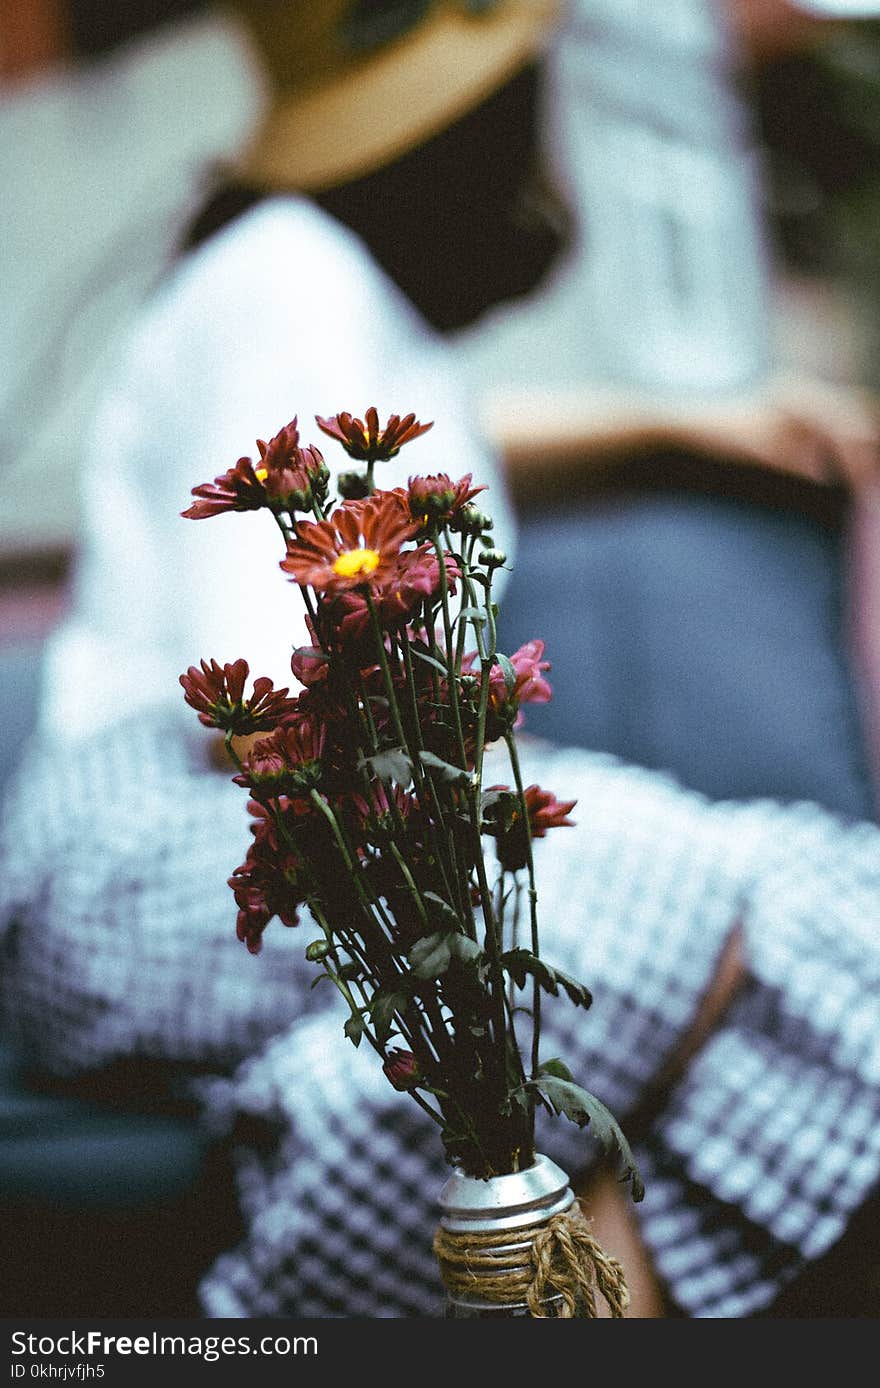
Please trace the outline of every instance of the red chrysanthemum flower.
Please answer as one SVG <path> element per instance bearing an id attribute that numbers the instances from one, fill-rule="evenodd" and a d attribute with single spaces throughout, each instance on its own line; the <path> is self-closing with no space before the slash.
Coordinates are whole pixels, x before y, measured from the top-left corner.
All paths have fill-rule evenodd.
<path id="1" fill-rule="evenodd" d="M 323 683 L 327 679 L 329 672 L 327 653 L 315 646 L 303 646 L 295 649 L 291 658 L 291 671 L 295 679 L 305 688 L 310 688 L 317 684 Z"/>
<path id="2" fill-rule="evenodd" d="M 285 559 L 281 561 L 281 568 L 302 586 L 310 586 L 320 593 L 338 594 L 367 586 L 372 592 L 381 587 L 396 563 L 402 545 L 416 533 L 416 526 L 403 511 L 398 498 L 390 493 L 379 493 L 365 500 L 345 502 L 328 520 L 317 522 L 300 521 L 296 527 L 296 538 L 289 541 Z"/>
<path id="3" fill-rule="evenodd" d="M 255 797 L 285 795 L 292 796 L 307 794 L 312 787 L 319 784 L 321 777 L 321 763 L 326 737 L 326 727 L 312 716 L 302 716 L 276 729 L 269 738 L 255 743 L 244 762 L 243 770 L 232 778 L 235 783 L 250 788 Z"/>
<path id="4" fill-rule="evenodd" d="M 431 523 L 443 524 L 451 520 L 478 493 L 485 490 L 485 486 L 471 487 L 472 474 L 468 474 L 455 483 L 446 473 L 437 475 L 409 477 L 407 497 L 410 513 L 424 528 Z"/>
<path id="5" fill-rule="evenodd" d="M 387 566 L 380 581 L 371 587 L 371 597 L 381 625 L 385 630 L 396 629 L 405 624 L 418 611 L 425 597 L 434 597 L 440 590 L 440 569 L 433 547 L 427 544 L 399 553 L 394 561 Z M 368 606 L 362 594 L 356 590 L 343 593 L 332 603 L 331 615 L 337 639 L 345 643 L 360 638 L 370 625 Z M 451 555 L 446 555 L 446 575 L 450 593 L 455 593 L 455 581 L 460 575 L 458 566 Z"/>
<path id="6" fill-rule="evenodd" d="M 573 826 L 573 821 L 567 817 L 578 801 L 559 802 L 552 793 L 541 789 L 538 785 L 533 784 L 524 789 L 523 795 L 527 816 L 528 832 L 518 796 L 506 786 L 492 786 L 489 794 L 497 793 L 487 813 L 485 824 L 485 830 L 495 836 L 499 862 L 506 871 L 514 872 L 524 867 L 528 860 L 528 839 L 543 838 L 550 827 Z"/>
<path id="7" fill-rule="evenodd" d="M 376 407 L 369 407 L 363 421 L 344 411 L 327 419 L 316 415 L 316 422 L 323 432 L 340 443 L 351 458 L 368 463 L 390 460 L 398 454 L 402 446 L 420 436 L 433 427 L 433 421 L 422 425 L 412 413 L 403 416 L 391 415 L 384 427 L 380 427 Z"/>
<path id="8" fill-rule="evenodd" d="M 358 792 L 349 795 L 348 802 L 354 812 L 358 828 L 362 829 L 374 819 L 390 819 L 393 805 L 405 821 L 418 818 L 419 810 L 418 802 L 411 793 L 396 785 L 389 789 L 383 782 L 376 781 L 371 784 L 369 798 Z"/>
<path id="9" fill-rule="evenodd" d="M 326 495 L 329 477 L 329 471 L 319 450 L 313 446 L 300 447 L 297 420 L 295 418 L 268 442 L 256 440 L 261 460 L 254 470 L 256 478 L 264 486 L 268 504 L 275 510 L 308 510 L 314 500 L 322 501 Z"/>
<path id="10" fill-rule="evenodd" d="M 233 467 L 210 483 L 200 484 L 192 489 L 192 495 L 198 499 L 181 514 L 184 518 L 197 519 L 209 518 L 230 511 L 245 511 L 261 509 L 268 504 L 265 488 L 257 476 L 249 457 L 241 457 Z"/>
<path id="11" fill-rule="evenodd" d="M 244 688 L 249 672 L 248 662 L 243 659 L 222 666 L 212 659 L 210 663 L 200 660 L 201 669 L 193 665 L 179 678 L 186 702 L 195 709 L 202 725 L 242 735 L 272 730 L 284 715 L 295 709 L 295 702 L 289 699 L 287 688 L 276 690 L 268 676 L 255 679 L 250 698 L 244 699 Z"/>
<path id="12" fill-rule="evenodd" d="M 515 675 L 512 684 L 508 685 L 508 676 L 500 664 L 493 665 L 490 673 L 489 718 L 486 734 L 493 741 L 509 727 L 519 728 L 523 721 L 520 706 L 526 703 L 546 703 L 552 698 L 552 689 L 543 673 L 551 668 L 550 662 L 542 659 L 545 647 L 543 640 L 535 639 L 524 644 L 508 659 Z M 477 667 L 477 652 L 469 652 L 462 659 L 462 674 L 473 676 L 479 689 L 480 673 Z"/>
<path id="13" fill-rule="evenodd" d="M 290 853 L 279 857 L 262 854 L 255 844 L 249 851 L 245 863 L 236 869 L 228 880 L 238 907 L 236 931 L 238 937 L 252 954 L 258 954 L 262 947 L 262 936 L 268 923 L 277 915 L 284 925 L 292 927 L 299 923 L 298 907 L 305 903 L 305 892 L 296 888 L 297 862 Z"/>
<path id="14" fill-rule="evenodd" d="M 549 661 L 543 659 L 545 644 L 541 639 L 535 639 L 520 647 L 509 659 L 515 673 L 515 682 L 512 690 L 508 690 L 504 674 L 500 666 L 493 666 L 490 678 L 490 701 L 494 710 L 499 713 L 503 708 L 512 706 L 517 710 L 522 703 L 544 703 L 552 699 L 552 689 L 542 673 L 551 668 Z"/>
<path id="15" fill-rule="evenodd" d="M 524 795 L 532 838 L 543 838 L 550 827 L 573 826 L 574 822 L 568 816 L 577 803 L 576 800 L 559 802 L 551 792 L 542 790 L 538 785 L 534 784 L 525 788 Z"/>

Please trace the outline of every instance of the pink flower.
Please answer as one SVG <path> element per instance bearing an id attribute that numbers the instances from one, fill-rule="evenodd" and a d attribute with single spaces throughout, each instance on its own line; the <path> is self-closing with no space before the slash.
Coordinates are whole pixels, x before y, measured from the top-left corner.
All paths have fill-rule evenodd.
<path id="1" fill-rule="evenodd" d="M 403 544 L 415 534 L 417 528 L 404 512 L 399 500 L 391 493 L 379 493 L 365 500 L 344 502 L 328 520 L 318 522 L 300 521 L 296 527 L 296 537 L 288 542 L 287 554 L 280 567 L 302 586 L 310 586 L 320 593 L 337 594 L 360 588 L 378 589 L 394 567 Z"/>
<path id="2" fill-rule="evenodd" d="M 268 442 L 257 439 L 261 462 L 255 469 L 255 477 L 264 485 L 267 502 L 274 510 L 308 510 L 314 500 L 321 501 L 326 497 L 329 471 L 319 450 L 312 446 L 300 447 L 296 417 Z"/>
<path id="3" fill-rule="evenodd" d="M 408 498 L 410 513 L 424 528 L 432 523 L 443 524 L 451 520 L 478 493 L 485 490 L 484 486 L 470 487 L 472 474 L 468 474 L 455 483 L 446 473 L 429 476 L 409 477 Z"/>
<path id="4" fill-rule="evenodd" d="M 567 817 L 576 804 L 577 800 L 558 802 L 552 792 L 542 790 L 538 785 L 532 784 L 525 789 L 524 794 L 532 838 L 543 838 L 550 827 L 573 826 L 574 822 Z"/>
<path id="5" fill-rule="evenodd" d="M 421 424 L 412 413 L 401 417 L 392 413 L 384 427 L 380 428 L 378 414 L 375 407 L 369 407 L 363 420 L 344 412 L 326 419 L 316 415 L 316 422 L 323 432 L 341 443 L 348 455 L 356 460 L 370 463 L 389 460 L 397 455 L 403 445 L 422 435 L 432 427 L 432 423 Z"/>
<path id="6" fill-rule="evenodd" d="M 282 794 L 290 796 L 307 795 L 309 790 L 320 783 L 326 735 L 326 727 L 311 715 L 304 715 L 277 728 L 270 737 L 254 744 L 243 765 L 243 770 L 232 778 L 235 783 L 249 788 L 257 798 Z"/>
<path id="7" fill-rule="evenodd" d="M 248 662 L 243 659 L 221 666 L 212 659 L 210 663 L 200 660 L 201 669 L 192 665 L 179 679 L 187 703 L 197 711 L 200 722 L 205 726 L 230 731 L 238 735 L 271 730 L 295 705 L 288 697 L 288 688 L 275 690 L 271 679 L 264 677 L 255 679 L 251 696 L 244 699 L 244 688 L 249 672 Z"/>
<path id="8" fill-rule="evenodd" d="M 511 727 L 518 728 L 523 722 L 520 706 L 526 703 L 544 703 L 552 699 L 552 690 L 543 673 L 551 668 L 550 662 L 543 659 L 544 642 L 535 638 L 521 647 L 508 659 L 513 671 L 512 683 L 508 684 L 508 676 L 501 664 L 492 665 L 490 678 L 488 738 L 493 741 Z M 462 672 L 475 678 L 479 688 L 480 672 L 477 667 L 477 654 L 471 651 L 462 659 Z"/>
<path id="9" fill-rule="evenodd" d="M 503 673 L 498 665 L 493 667 L 490 679 L 490 698 L 497 711 L 506 704 L 514 704 L 516 708 L 525 703 L 546 703 L 552 698 L 552 688 L 542 674 L 551 668 L 550 662 L 542 659 L 546 643 L 539 639 L 534 639 L 519 648 L 509 659 L 515 673 L 515 683 L 512 691 L 508 693 Z"/>
<path id="10" fill-rule="evenodd" d="M 528 827 L 523 816 L 519 798 L 508 786 L 492 786 L 490 792 L 499 792 L 486 816 L 486 831 L 495 835 L 499 862 L 506 871 L 514 872 L 524 867 L 528 861 L 529 839 L 544 838 L 548 829 L 555 827 L 572 826 L 574 822 L 568 816 L 576 804 L 577 800 L 558 802 L 552 793 L 532 784 L 523 791 Z"/>
<path id="11" fill-rule="evenodd" d="M 434 597 L 440 589 L 440 569 L 432 545 L 425 544 L 415 549 L 399 553 L 393 564 L 388 564 L 381 581 L 371 590 L 371 596 L 383 629 L 389 630 L 401 627 L 417 612 L 425 597 Z M 342 593 L 332 606 L 332 616 L 338 637 L 344 642 L 359 638 L 369 627 L 369 610 L 364 597 L 357 591 Z M 450 592 L 455 593 L 455 580 L 460 576 L 458 567 L 452 556 L 446 555 L 446 573 Z"/>
<path id="12" fill-rule="evenodd" d="M 210 483 L 200 484 L 192 489 L 192 495 L 198 499 L 185 511 L 180 514 L 185 518 L 196 519 L 208 518 L 230 511 L 244 511 L 260 509 L 267 505 L 266 491 L 255 472 L 250 457 L 241 457 L 233 467 Z"/>

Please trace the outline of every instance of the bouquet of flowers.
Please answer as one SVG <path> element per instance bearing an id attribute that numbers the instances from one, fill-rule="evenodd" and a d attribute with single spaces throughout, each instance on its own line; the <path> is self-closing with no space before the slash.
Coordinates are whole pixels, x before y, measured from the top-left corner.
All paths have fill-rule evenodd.
<path id="1" fill-rule="evenodd" d="M 316 422 L 356 466 L 337 475 L 338 503 L 330 503 L 330 471 L 316 446 L 302 446 L 296 419 L 215 481 L 196 486 L 186 518 L 201 520 L 232 511 L 267 509 L 280 530 L 281 570 L 299 591 L 312 644 L 294 649 L 290 668 L 301 690 L 294 696 L 262 676 L 249 685 L 248 663 L 203 660 L 180 677 L 186 698 L 206 727 L 222 730 L 238 783 L 249 793 L 252 839 L 243 862 L 231 875 L 239 938 L 255 953 L 272 918 L 294 928 L 304 907 L 318 932 L 305 954 L 346 1000 L 345 1036 L 375 1049 L 390 1084 L 406 1093 L 437 1123 L 449 1166 L 482 1180 L 528 1169 L 535 1160 L 535 1115 L 538 1104 L 594 1131 L 640 1199 L 640 1182 L 626 1139 L 609 1110 L 575 1082 L 561 1058 L 541 1056 L 542 995 L 563 996 L 573 1007 L 589 1008 L 590 991 L 541 956 L 532 841 L 569 824 L 574 803 L 521 779 L 516 737 L 523 705 L 551 698 L 543 642 L 534 639 L 508 657 L 497 649 L 493 577 L 507 560 L 491 543 L 492 521 L 474 501 L 485 488 L 444 475 L 410 476 L 408 488 L 377 489 L 373 470 L 431 428 L 410 414 L 381 423 L 374 408 L 362 420 L 344 412 Z M 510 784 L 483 784 L 484 753 L 491 742 L 506 746 Z"/>

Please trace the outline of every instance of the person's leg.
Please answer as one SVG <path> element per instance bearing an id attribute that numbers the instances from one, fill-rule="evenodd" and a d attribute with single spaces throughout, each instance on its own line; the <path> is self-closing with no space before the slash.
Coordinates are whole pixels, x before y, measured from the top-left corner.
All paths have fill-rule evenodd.
<path id="1" fill-rule="evenodd" d="M 872 819 L 876 810 L 850 662 L 843 612 L 841 535 L 837 528 L 809 515 L 741 498 L 680 489 L 572 497 L 563 503 L 520 505 L 521 537 L 512 578 L 501 602 L 500 649 L 510 652 L 527 639 L 544 638 L 554 696 L 549 705 L 527 709 L 526 729 L 554 741 L 612 753 L 634 763 L 670 772 L 685 785 L 715 798 L 813 800 L 848 817 Z"/>

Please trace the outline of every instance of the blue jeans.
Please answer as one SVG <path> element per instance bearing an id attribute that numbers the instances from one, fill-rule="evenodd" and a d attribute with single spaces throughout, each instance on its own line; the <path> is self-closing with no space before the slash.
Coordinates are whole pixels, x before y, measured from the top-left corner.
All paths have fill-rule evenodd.
<path id="1" fill-rule="evenodd" d="M 603 491 L 519 501 L 520 541 L 512 577 L 501 601 L 499 644 L 508 653 L 533 636 L 545 639 L 555 699 L 548 705 L 527 707 L 524 731 L 620 756 L 628 761 L 672 773 L 683 784 L 718 799 L 772 797 L 787 801 L 809 798 L 848 817 L 875 819 L 876 809 L 842 619 L 843 498 L 807 487 L 718 470 L 715 486 L 693 487 L 674 460 L 659 459 L 641 467 L 648 486 L 619 485 Z"/>

